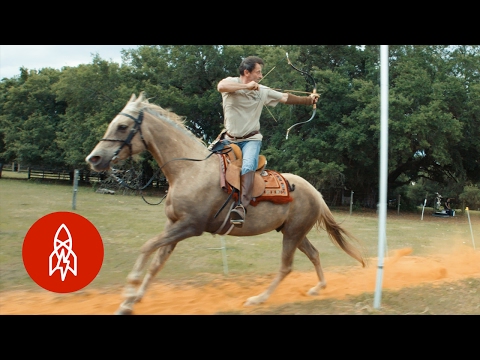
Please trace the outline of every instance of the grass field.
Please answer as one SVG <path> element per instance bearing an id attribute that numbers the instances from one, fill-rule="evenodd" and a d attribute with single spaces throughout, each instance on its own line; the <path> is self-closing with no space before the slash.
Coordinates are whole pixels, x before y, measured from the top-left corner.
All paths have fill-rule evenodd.
<path id="1" fill-rule="evenodd" d="M 76 209 L 72 210 L 73 190 L 72 184 L 57 184 L 33 180 L 20 180 L 3 176 L 0 180 L 0 291 L 34 289 L 38 288 L 25 271 L 22 261 L 22 242 L 31 225 L 42 216 L 58 211 L 72 211 L 89 219 L 96 227 L 103 239 L 105 252 L 104 263 L 97 277 L 87 288 L 102 288 L 123 285 L 143 243 L 163 230 L 164 214 L 164 205 L 150 206 L 137 196 L 112 195 L 95 193 L 90 187 L 79 187 L 76 197 Z M 387 252 L 397 249 L 410 248 L 417 257 L 448 252 L 457 243 L 472 247 L 472 238 L 467 216 L 457 209 L 457 216 L 448 218 L 431 217 L 432 209 L 427 208 L 421 221 L 421 212 L 410 214 L 398 214 L 394 211 L 388 213 L 386 230 Z M 208 282 L 214 276 L 223 276 L 224 268 L 220 248 L 222 238 L 209 234 L 181 241 L 163 270 L 157 275 L 157 279 L 167 279 L 172 282 L 195 279 L 195 283 Z M 230 276 L 243 275 L 267 275 L 276 273 L 280 265 L 281 235 L 277 231 L 253 237 L 225 237 L 228 258 L 228 271 Z M 363 210 L 355 211 L 351 216 L 348 209 L 332 210 L 335 217 L 362 242 L 367 258 L 374 259 L 378 256 L 378 218 L 375 211 Z M 358 263 L 332 244 L 324 232 L 313 230 L 308 237 L 319 251 L 324 269 L 359 267 Z M 301 252 L 296 252 L 293 271 L 313 271 L 313 266 Z M 469 211 L 473 234 L 480 234 L 480 211 Z M 160 197 L 147 199 L 156 203 Z"/>

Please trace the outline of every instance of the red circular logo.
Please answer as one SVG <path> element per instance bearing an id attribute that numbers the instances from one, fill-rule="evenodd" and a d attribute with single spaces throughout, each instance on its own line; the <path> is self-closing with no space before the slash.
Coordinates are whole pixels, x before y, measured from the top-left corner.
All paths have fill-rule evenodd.
<path id="1" fill-rule="evenodd" d="M 69 212 L 53 212 L 39 219 L 29 229 L 24 239 L 22 251 L 23 261 L 26 270 L 29 275 L 38 285 L 47 290 L 58 293 L 65 293 L 74 292 L 85 287 L 96 277 L 102 266 L 104 255 L 103 243 L 100 234 L 92 223 L 85 218 L 77 214 Z"/>

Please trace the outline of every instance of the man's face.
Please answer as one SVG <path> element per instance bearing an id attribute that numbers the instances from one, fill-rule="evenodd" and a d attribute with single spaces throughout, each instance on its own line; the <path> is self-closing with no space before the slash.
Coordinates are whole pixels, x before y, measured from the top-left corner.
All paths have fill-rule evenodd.
<path id="1" fill-rule="evenodd" d="M 261 65 L 257 63 L 251 73 L 247 70 L 245 70 L 246 78 L 247 78 L 247 82 L 254 81 L 258 83 L 263 77 L 262 72 L 262 67 Z"/>

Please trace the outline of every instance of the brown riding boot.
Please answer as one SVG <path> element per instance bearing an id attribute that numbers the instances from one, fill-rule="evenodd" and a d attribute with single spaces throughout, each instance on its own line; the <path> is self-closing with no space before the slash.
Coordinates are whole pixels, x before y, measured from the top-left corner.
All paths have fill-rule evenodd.
<path id="1" fill-rule="evenodd" d="M 253 171 L 248 172 L 248 173 L 241 175 L 241 187 L 239 195 L 239 202 L 237 206 L 230 212 L 230 222 L 237 227 L 242 227 L 244 223 L 246 214 L 246 208 L 249 204 L 252 198 L 252 191 L 253 189 L 255 172 Z"/>

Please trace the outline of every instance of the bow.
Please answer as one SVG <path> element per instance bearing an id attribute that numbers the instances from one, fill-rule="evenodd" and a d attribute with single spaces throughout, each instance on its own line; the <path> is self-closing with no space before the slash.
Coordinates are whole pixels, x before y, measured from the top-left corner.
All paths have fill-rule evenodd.
<path id="1" fill-rule="evenodd" d="M 305 76 L 308 76 L 312 81 L 314 85 L 314 90 L 313 88 L 312 94 L 316 94 L 317 92 L 317 85 L 314 78 L 308 73 L 295 67 L 291 62 L 288 55 L 288 52 L 286 52 L 286 55 L 288 63 L 293 69 L 301 73 Z M 316 113 L 316 103 L 314 103 L 313 106 L 313 111 L 312 115 L 309 120 L 302 122 L 296 123 L 289 128 L 287 129 L 286 138 L 287 139 L 288 139 L 288 135 L 290 130 L 295 126 L 302 124 L 307 123 L 313 119 Z"/>

